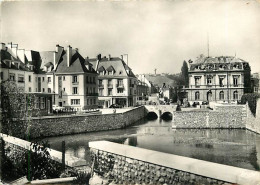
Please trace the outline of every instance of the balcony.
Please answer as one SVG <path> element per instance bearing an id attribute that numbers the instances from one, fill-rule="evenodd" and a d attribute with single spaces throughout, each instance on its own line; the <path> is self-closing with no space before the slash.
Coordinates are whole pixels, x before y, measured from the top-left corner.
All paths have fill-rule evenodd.
<path id="1" fill-rule="evenodd" d="M 117 88 L 124 88 L 124 85 L 122 84 L 117 84 Z"/>
<path id="2" fill-rule="evenodd" d="M 72 85 L 78 85 L 80 83 L 78 81 L 74 81 L 73 83 L 72 81 Z"/>
<path id="3" fill-rule="evenodd" d="M 18 80 L 18 83 L 24 83 L 26 81 L 22 80 Z"/>
<path id="4" fill-rule="evenodd" d="M 98 96 L 98 93 L 87 93 L 86 96 Z"/>

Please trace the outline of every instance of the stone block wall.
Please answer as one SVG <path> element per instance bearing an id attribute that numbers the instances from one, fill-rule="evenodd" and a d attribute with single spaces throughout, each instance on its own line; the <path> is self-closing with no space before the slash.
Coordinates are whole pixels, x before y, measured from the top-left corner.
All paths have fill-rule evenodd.
<path id="1" fill-rule="evenodd" d="M 216 105 L 213 110 L 200 110 L 182 111 L 174 112 L 173 115 L 173 125 L 177 128 L 246 128 L 246 126 L 244 120 L 246 116 L 245 111 L 245 106 L 241 105 Z"/>
<path id="2" fill-rule="evenodd" d="M 171 168 L 166 167 L 155 164 L 122 156 L 107 152 L 94 149 L 91 149 L 91 152 L 95 159 L 94 171 L 99 174 L 107 178 L 112 179 L 115 184 L 176 184 L 203 184 L 207 185 L 212 184 L 225 184 L 226 182 L 220 180 L 209 178 L 202 176 Z"/>
<path id="3" fill-rule="evenodd" d="M 254 118 L 254 116 L 251 112 L 248 106 L 248 103 L 246 109 L 247 116 L 245 120 L 246 126 L 247 129 L 257 133 L 260 134 L 260 99 L 257 100 L 256 112 L 256 116 Z"/>
<path id="4" fill-rule="evenodd" d="M 110 114 L 96 115 L 80 115 L 58 116 L 53 116 L 38 118 L 32 118 L 27 120 L 28 126 L 30 133 L 30 138 L 34 138 L 43 137 L 63 135 L 81 133 L 97 131 L 102 131 L 115 129 L 124 128 L 130 125 L 143 118 L 146 114 L 145 107 L 138 107 L 123 113 Z M 25 138 L 25 132 L 27 128 L 17 130 L 14 136 L 21 138 Z"/>
<path id="5" fill-rule="evenodd" d="M 114 181 L 115 184 L 193 184 L 247 184 L 258 185 L 260 181 L 260 172 L 235 167 L 186 157 L 151 150 L 105 141 L 94 141 L 89 143 L 91 154 L 94 161 L 94 170 L 96 173 Z"/>

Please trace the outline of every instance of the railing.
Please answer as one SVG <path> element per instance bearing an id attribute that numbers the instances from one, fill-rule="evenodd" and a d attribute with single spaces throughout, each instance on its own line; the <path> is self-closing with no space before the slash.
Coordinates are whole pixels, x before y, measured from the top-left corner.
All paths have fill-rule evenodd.
<path id="1" fill-rule="evenodd" d="M 73 85 L 78 85 L 79 84 L 78 80 L 77 82 L 72 82 Z"/>
<path id="2" fill-rule="evenodd" d="M 117 84 L 117 87 L 120 88 L 124 88 L 124 85 L 122 84 Z"/>
<path id="3" fill-rule="evenodd" d="M 224 85 L 220 85 L 210 84 L 211 85 L 207 84 L 209 85 L 190 85 L 189 88 L 236 88 L 240 87 L 241 88 L 245 86 L 242 84 L 233 85 L 235 84 Z"/>
<path id="4" fill-rule="evenodd" d="M 98 93 L 87 93 L 86 96 L 98 96 Z"/>

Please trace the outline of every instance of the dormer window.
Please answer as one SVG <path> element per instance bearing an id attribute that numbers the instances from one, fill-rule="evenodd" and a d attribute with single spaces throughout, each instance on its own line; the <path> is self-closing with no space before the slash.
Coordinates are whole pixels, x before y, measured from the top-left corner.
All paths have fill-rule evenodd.
<path id="1" fill-rule="evenodd" d="M 114 75 L 115 71 L 115 70 L 112 65 L 107 68 L 108 75 Z"/>
<path id="2" fill-rule="evenodd" d="M 19 69 L 19 62 L 14 62 L 15 67 L 18 69 Z"/>

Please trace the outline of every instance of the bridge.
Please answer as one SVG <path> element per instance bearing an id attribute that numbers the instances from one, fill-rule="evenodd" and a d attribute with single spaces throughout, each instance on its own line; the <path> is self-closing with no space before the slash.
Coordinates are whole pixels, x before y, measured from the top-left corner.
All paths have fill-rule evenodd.
<path id="1" fill-rule="evenodd" d="M 174 111 L 176 111 L 177 105 L 145 105 L 145 107 L 147 111 L 147 113 L 149 113 L 153 112 L 159 117 L 165 113 L 169 113 L 173 114 Z"/>

